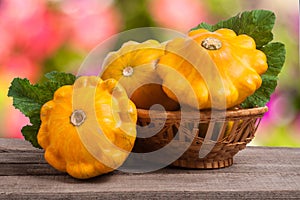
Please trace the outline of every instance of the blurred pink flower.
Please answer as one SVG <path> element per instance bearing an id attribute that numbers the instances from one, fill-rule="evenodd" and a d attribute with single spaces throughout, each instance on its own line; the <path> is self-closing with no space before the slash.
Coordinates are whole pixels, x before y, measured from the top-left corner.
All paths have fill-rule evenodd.
<path id="1" fill-rule="evenodd" d="M 6 108 L 5 112 L 4 123 L 6 124 L 5 129 L 5 133 L 4 137 L 13 138 L 23 138 L 23 136 L 21 132 L 22 127 L 28 124 L 29 124 L 29 119 L 23 115 L 20 111 L 16 109 L 11 105 L 10 105 Z"/>
<path id="2" fill-rule="evenodd" d="M 13 39 L 10 34 L 7 30 L 1 27 L 1 24 L 0 27 L 0 59 L 0 66 L 2 61 L 9 56 L 13 48 L 14 43 Z"/>
<path id="3" fill-rule="evenodd" d="M 43 69 L 39 66 L 32 60 L 27 56 L 24 54 L 14 54 L 9 58 L 5 61 L 3 62 L 2 67 L 0 64 L 0 76 L 2 80 L 8 82 L 8 83 L 15 77 L 27 78 L 28 79 L 32 81 L 36 81 L 39 77 L 40 74 L 42 70 Z"/>
<path id="4" fill-rule="evenodd" d="M 58 13 L 52 13 L 48 11 L 39 16 L 34 16 L 30 20 L 26 21 L 21 25 L 23 25 L 21 29 L 22 33 L 19 37 L 19 42 L 18 46 L 24 50 L 29 56 L 37 61 L 42 60 L 50 56 L 61 47 L 65 40 L 67 36 L 68 30 L 68 23 L 64 23 L 64 17 Z"/>
<path id="5" fill-rule="evenodd" d="M 39 15 L 45 11 L 46 9 L 46 5 L 47 1 L 33 0 L 22 0 L 24 1 L 16 0 L 2 0 L 1 3 L 1 9 L 0 16 L 6 18 L 1 18 L 3 22 L 8 24 L 12 23 L 14 24 L 28 19 L 32 17 L 32 16 Z"/>
<path id="6" fill-rule="evenodd" d="M 150 12 L 156 22 L 160 25 L 167 28 L 176 29 L 176 30 L 186 32 L 206 19 L 206 12 L 204 7 L 199 0 L 153 0 L 149 2 Z"/>
<path id="7" fill-rule="evenodd" d="M 296 116 L 295 120 L 293 124 L 293 127 L 295 131 L 296 134 L 297 132 L 299 139 L 300 137 L 300 113 L 298 113 L 297 118 Z"/>
<path id="8" fill-rule="evenodd" d="M 293 29 L 296 34 L 296 36 L 299 36 L 299 22 L 300 24 L 299 19 L 300 15 L 299 17 L 299 12 L 295 14 L 294 13 L 293 19 L 293 23 L 294 21 L 293 26 L 294 24 Z M 299 38 L 298 39 L 299 41 Z"/>
<path id="9" fill-rule="evenodd" d="M 261 129 L 268 129 L 281 126 L 287 125 L 291 123 L 295 118 L 296 116 L 296 112 L 292 106 L 288 94 L 283 93 L 285 92 L 276 91 L 271 97 L 270 101 L 267 104 L 268 108 L 268 112 L 264 115 L 262 120 L 261 123 Z"/>
<path id="10" fill-rule="evenodd" d="M 71 39 L 70 43 L 74 46 L 88 50 L 90 50 L 100 43 L 102 41 L 106 39 L 110 36 L 118 32 L 120 25 L 120 15 L 117 9 L 111 5 L 110 5 L 112 1 L 106 0 L 92 0 L 87 3 L 83 0 L 67 0 L 62 2 L 61 9 L 67 14 L 70 19 L 70 25 L 72 26 Z"/>
<path id="11" fill-rule="evenodd" d="M 0 24 L 4 28 L 9 32 L 14 40 L 14 45 L 16 50 L 25 52 L 29 56 L 35 60 L 40 61 L 48 57 L 60 47 L 67 33 L 65 27 L 62 27 L 63 17 L 58 13 L 54 13 L 49 11 L 49 9 L 46 9 L 46 1 L 34 0 L 18 1 L 20 0 L 4 0 L 1 7 L 1 12 L 0 17 L 6 20 L 2 20 Z"/>

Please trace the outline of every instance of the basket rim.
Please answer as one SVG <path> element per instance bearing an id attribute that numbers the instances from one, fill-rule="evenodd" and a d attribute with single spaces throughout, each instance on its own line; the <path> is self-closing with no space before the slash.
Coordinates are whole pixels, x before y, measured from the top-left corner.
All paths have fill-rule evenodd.
<path id="1" fill-rule="evenodd" d="M 249 108 L 233 110 L 230 109 L 226 110 L 225 114 L 224 116 L 224 111 L 220 110 L 214 110 L 214 114 L 213 116 L 211 115 L 212 111 L 210 110 L 199 110 L 199 112 L 192 111 L 189 113 L 188 118 L 190 119 L 194 119 L 197 114 L 198 119 L 199 118 L 199 114 L 200 112 L 200 119 L 209 120 L 213 119 L 232 118 L 242 118 L 246 117 L 263 116 L 268 110 L 268 106 L 265 106 L 261 107 Z M 180 119 L 181 117 L 181 111 L 165 111 L 151 110 L 151 117 L 154 118 Z M 148 110 L 137 108 L 137 112 L 138 118 L 150 119 L 150 114 L 149 110 Z"/>

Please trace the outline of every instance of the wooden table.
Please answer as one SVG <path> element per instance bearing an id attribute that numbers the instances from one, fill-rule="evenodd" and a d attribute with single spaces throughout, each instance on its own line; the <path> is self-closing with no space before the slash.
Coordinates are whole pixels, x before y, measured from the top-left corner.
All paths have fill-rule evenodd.
<path id="1" fill-rule="evenodd" d="M 249 147 L 235 155 L 233 166 L 221 169 L 213 170 L 191 170 L 175 168 L 166 168 L 150 173 L 139 174 L 127 173 L 116 171 L 112 173 L 87 180 L 77 180 L 63 173 L 57 171 L 47 164 L 43 157 L 43 151 L 33 148 L 30 144 L 25 141 L 16 139 L 0 139 L 0 199 L 49 199 L 53 198 L 70 199 L 181 199 L 238 199 L 242 198 L 255 199 L 272 199 L 276 198 L 291 199 L 300 199 L 300 148 L 281 148 L 259 147 Z"/>

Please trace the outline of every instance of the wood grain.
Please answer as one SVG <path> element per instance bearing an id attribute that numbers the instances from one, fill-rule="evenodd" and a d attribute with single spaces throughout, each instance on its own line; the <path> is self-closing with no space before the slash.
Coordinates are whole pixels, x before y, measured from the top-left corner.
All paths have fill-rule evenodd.
<path id="1" fill-rule="evenodd" d="M 54 169 L 46 163 L 43 157 L 43 151 L 32 147 L 26 141 L 14 139 L 0 139 L 0 199 L 52 199 L 56 198 L 65 199 L 176 199 L 238 199 L 242 198 L 255 199 L 272 199 L 276 198 L 287 199 L 300 199 L 300 148 L 294 148 L 249 147 L 238 153 L 234 158 L 234 164 L 230 167 L 222 169 L 212 170 L 192 170 L 177 168 L 166 168 L 150 173 L 137 174 L 118 171 L 105 175 L 86 180 L 78 180 Z"/>

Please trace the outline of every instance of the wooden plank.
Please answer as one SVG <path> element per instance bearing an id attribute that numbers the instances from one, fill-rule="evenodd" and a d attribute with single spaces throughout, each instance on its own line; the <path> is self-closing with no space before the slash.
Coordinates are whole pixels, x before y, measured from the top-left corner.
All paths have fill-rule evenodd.
<path id="1" fill-rule="evenodd" d="M 73 192 L 65 193 L 67 192 L 59 193 L 37 193 L 33 194 L 29 193 L 21 194 L 16 194 L 14 193 L 8 194 L 3 198 L 0 195 L 0 199 L 27 199 L 31 200 L 32 199 L 86 199 L 90 200 L 97 199 L 105 200 L 136 199 L 150 200 L 167 199 L 178 200 L 189 199 L 193 200 L 198 199 L 226 199 L 230 200 L 235 199 L 271 199 L 269 200 L 278 199 L 298 199 L 300 193 L 292 193 L 289 191 L 279 191 L 271 192 L 259 191 L 255 192 L 241 191 L 231 191 L 213 192 L 191 191 L 183 191 L 185 192 L 177 191 L 147 191 L 147 193 L 143 192 L 136 191 L 132 192 L 115 192 L 113 195 L 109 192 L 89 192 Z M 297 195 L 296 197 L 294 195 Z"/>
<path id="2" fill-rule="evenodd" d="M 234 165 L 230 167 L 222 169 L 216 170 L 214 171 L 221 171 L 225 173 L 234 171 L 236 173 L 253 173 L 253 171 L 256 173 L 275 173 L 279 171 L 285 171 L 288 173 L 293 173 L 296 169 L 300 169 L 299 162 L 300 156 L 297 151 L 291 151 L 287 149 L 282 149 L 281 148 L 279 152 L 276 148 L 269 152 L 274 152 L 276 149 L 276 154 L 280 154 L 280 157 L 276 157 L 270 153 L 271 157 L 266 157 L 264 153 L 270 150 L 257 151 L 257 149 L 252 147 L 247 147 L 247 150 L 241 151 L 234 159 Z M 43 153 L 23 153 L 21 156 L 20 153 L 0 153 L 0 175 L 35 175 L 36 172 L 38 175 L 42 175 L 59 174 L 50 168 L 53 168 L 47 164 L 43 157 Z M 173 171 L 168 171 L 168 173 L 192 173 L 196 174 L 201 173 L 211 173 L 211 171 L 201 170 L 183 170 L 179 168 L 172 168 Z M 24 168 L 32 169 L 30 170 L 21 170 Z M 285 154 L 289 154 L 289 157 L 284 156 Z M 160 171 L 156 172 L 160 174 Z"/>
<path id="3" fill-rule="evenodd" d="M 276 172 L 282 170 L 292 173 L 295 169 L 299 169 L 300 157 L 300 153 L 298 149 L 282 148 L 249 147 L 247 149 L 239 152 L 235 158 L 234 156 L 234 165 L 228 168 L 220 169 L 225 172 L 229 172 L 234 170 L 237 173 L 251 173 L 251 170 L 255 170 L 255 172 Z M 0 175 L 30 175 L 25 173 L 26 171 L 19 170 L 25 163 L 27 167 L 33 168 L 36 166 L 43 166 L 48 173 L 51 166 L 47 165 L 43 157 L 43 153 L 34 151 L 30 152 L 16 152 L 16 150 L 12 151 L 8 151 L 0 154 Z M 190 173 L 190 170 L 180 170 L 175 173 Z M 194 170 L 193 173 L 201 173 L 206 172 L 201 170 Z M 39 173 L 43 173 L 40 170 Z"/>
<path id="4" fill-rule="evenodd" d="M 7 176 L 1 177 L 1 187 L 2 191 L 0 194 L 4 196 L 10 195 L 19 196 L 17 195 L 40 196 L 48 196 L 59 197 L 70 194 L 75 193 L 78 198 L 89 194 L 93 195 L 97 194 L 102 196 L 104 194 L 116 197 L 122 195 L 144 194 L 146 196 L 151 197 L 151 194 L 155 193 L 159 196 L 169 192 L 169 199 L 171 199 L 185 196 L 187 192 L 199 195 L 203 194 L 212 196 L 215 194 L 229 195 L 237 197 L 236 195 L 246 195 L 255 197 L 257 192 L 261 193 L 262 197 L 275 198 L 280 191 L 287 197 L 300 194 L 299 187 L 299 178 L 294 180 L 293 176 L 275 176 L 272 174 L 257 174 L 257 176 L 253 173 L 243 177 L 237 174 L 212 173 L 210 174 L 203 174 L 196 176 L 193 174 L 158 174 L 129 175 L 125 175 L 119 176 L 115 174 L 107 175 L 95 178 L 88 181 L 82 181 L 71 178 L 67 176 L 13 176 L 9 177 Z M 275 192 L 276 196 L 272 193 Z"/>
<path id="5" fill-rule="evenodd" d="M 41 198 L 45 199 L 56 198 L 80 199 L 84 198 L 93 199 L 99 198 L 104 199 L 156 199 L 160 198 L 171 199 L 198 199 L 203 198 L 207 199 L 218 198 L 224 199 L 241 198 L 248 198 L 271 199 L 273 198 L 296 199 L 300 197 L 300 148 L 280 148 L 258 147 L 248 147 L 244 150 L 238 153 L 234 158 L 234 165 L 227 168 L 215 170 L 192 170 L 176 168 L 166 168 L 150 173 L 139 174 L 127 173 L 116 171 L 112 173 L 87 180 L 77 180 L 63 173 L 57 171 L 47 164 L 43 157 L 43 151 L 35 149 L 28 143 L 22 140 L 0 139 L 0 199 L 6 199 L 10 198 L 15 199 L 24 199 Z"/>
<path id="6" fill-rule="evenodd" d="M 13 151 L 22 152 L 42 152 L 43 150 L 32 147 L 30 143 L 29 142 L 22 139 L 10 139 L 0 138 L 0 152 L 9 152 Z"/>

